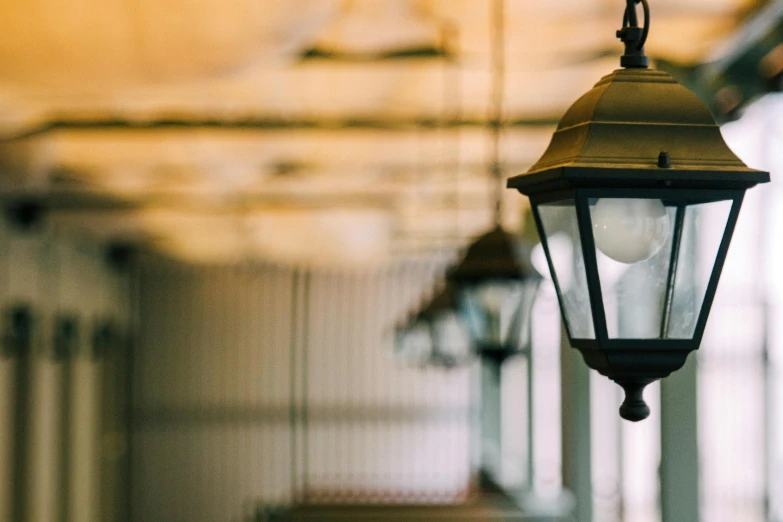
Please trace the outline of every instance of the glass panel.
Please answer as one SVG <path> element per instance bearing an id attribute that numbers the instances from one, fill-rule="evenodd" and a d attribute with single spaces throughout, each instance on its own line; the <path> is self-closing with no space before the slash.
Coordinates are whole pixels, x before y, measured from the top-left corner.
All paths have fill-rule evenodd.
<path id="1" fill-rule="evenodd" d="M 590 200 L 590 215 L 596 250 L 596 259 L 607 324 L 607 331 L 610 338 L 654 339 L 661 337 L 661 327 L 675 221 L 676 207 L 667 207 L 658 199 L 600 198 Z"/>
<path id="2" fill-rule="evenodd" d="M 536 209 L 542 225 L 550 258 L 550 263 L 554 270 L 557 281 L 556 290 L 560 296 L 567 327 L 572 339 L 595 339 L 595 334 L 588 290 L 584 260 L 579 233 L 576 209 L 574 199 L 536 205 Z"/>
<path id="3" fill-rule="evenodd" d="M 465 362 L 470 358 L 471 344 L 468 332 L 456 313 L 452 312 L 444 312 L 438 314 L 432 319 L 432 325 L 433 351 L 438 353 L 442 357 L 449 359 L 454 364 L 459 364 Z"/>
<path id="4" fill-rule="evenodd" d="M 507 342 L 520 349 L 526 348 L 530 341 L 531 335 L 531 329 L 532 311 L 538 291 L 540 280 L 523 282 L 522 292 L 522 296 L 519 308 L 513 320 L 508 336 Z"/>
<path id="5" fill-rule="evenodd" d="M 526 285 L 522 281 L 508 280 L 501 281 L 490 281 L 486 283 L 467 287 L 463 290 L 464 294 L 463 302 L 471 335 L 478 345 L 483 348 L 493 348 L 508 347 L 509 337 L 513 330 L 518 329 L 518 324 L 521 305 L 525 294 L 524 289 Z"/>
<path id="6" fill-rule="evenodd" d="M 719 247 L 723 237 L 733 201 L 729 200 L 688 206 L 685 211 L 682 237 L 672 300 L 671 311 L 667 333 L 667 338 L 678 339 L 687 339 L 693 337 L 709 280 L 713 271 Z"/>

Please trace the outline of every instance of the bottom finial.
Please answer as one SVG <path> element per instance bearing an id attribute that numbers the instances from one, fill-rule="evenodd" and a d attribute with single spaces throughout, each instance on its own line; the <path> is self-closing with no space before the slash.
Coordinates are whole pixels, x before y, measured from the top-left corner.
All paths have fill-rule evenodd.
<path id="1" fill-rule="evenodd" d="M 625 390 L 625 399 L 619 409 L 620 415 L 623 419 L 634 422 L 640 421 L 646 418 L 650 415 L 650 408 L 645 402 L 643 396 L 643 391 L 646 386 L 655 380 L 653 379 L 635 379 L 629 380 L 615 381 Z"/>

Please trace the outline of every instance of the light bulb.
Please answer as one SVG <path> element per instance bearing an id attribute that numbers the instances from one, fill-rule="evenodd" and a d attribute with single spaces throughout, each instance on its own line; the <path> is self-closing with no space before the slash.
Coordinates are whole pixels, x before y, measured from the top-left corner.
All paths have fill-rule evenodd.
<path id="1" fill-rule="evenodd" d="M 512 286 L 503 283 L 491 282 L 481 286 L 478 291 L 478 296 L 481 302 L 488 312 L 499 315 L 506 302 L 516 289 Z"/>
<path id="2" fill-rule="evenodd" d="M 592 209 L 591 216 L 596 247 L 610 258 L 623 263 L 632 264 L 651 258 L 661 249 L 667 240 L 670 232 L 670 223 L 666 209 L 659 199 L 637 199 L 601 198 Z"/>
<path id="3" fill-rule="evenodd" d="M 547 244 L 548 248 L 561 292 L 566 293 L 570 290 L 571 284 L 573 278 L 574 254 L 573 242 L 569 236 L 562 232 L 558 232 L 547 238 Z M 541 242 L 533 248 L 531 255 L 531 261 L 535 269 L 546 278 L 552 278 L 544 249 Z"/>

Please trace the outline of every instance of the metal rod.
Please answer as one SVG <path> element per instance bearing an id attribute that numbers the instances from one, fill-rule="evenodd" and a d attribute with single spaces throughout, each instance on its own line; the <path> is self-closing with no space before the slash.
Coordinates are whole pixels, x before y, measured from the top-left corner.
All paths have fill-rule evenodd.
<path id="1" fill-rule="evenodd" d="M 676 208 L 674 231 L 666 289 L 660 334 L 659 336 L 662 340 L 667 337 L 670 322 L 670 318 L 673 299 L 674 287 L 676 276 L 684 221 L 685 207 L 681 205 Z"/>
<path id="2" fill-rule="evenodd" d="M 446 64 L 444 91 L 444 120 L 442 124 L 442 131 L 447 130 L 449 121 L 460 121 L 462 113 L 462 76 L 458 60 L 448 60 Z M 460 131 L 458 127 L 455 140 L 450 140 L 454 149 L 445 151 L 443 164 L 447 167 L 449 158 L 453 161 L 453 189 L 450 193 L 450 200 L 448 204 L 453 208 L 456 215 L 452 222 L 454 236 L 459 237 L 460 230 L 459 217 L 460 193 L 459 193 L 461 162 Z M 459 28 L 456 23 L 446 22 L 443 27 L 444 43 L 448 56 L 458 56 L 460 40 Z"/>
<path id="3" fill-rule="evenodd" d="M 502 214 L 502 170 L 500 160 L 500 143 L 503 112 L 505 69 L 505 16 L 504 9 L 506 0 L 495 0 L 493 3 L 491 32 L 492 36 L 492 44 L 491 48 L 492 56 L 490 115 L 489 119 L 492 133 L 490 164 L 490 174 L 495 183 L 494 204 L 495 210 L 494 221 L 496 225 L 500 225 Z"/>

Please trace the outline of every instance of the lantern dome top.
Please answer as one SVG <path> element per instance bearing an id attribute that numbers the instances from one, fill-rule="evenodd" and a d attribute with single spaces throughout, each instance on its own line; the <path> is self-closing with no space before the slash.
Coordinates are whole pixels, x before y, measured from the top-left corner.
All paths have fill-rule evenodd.
<path id="1" fill-rule="evenodd" d="M 540 275 L 533 266 L 530 260 L 530 247 L 519 238 L 514 237 L 498 225 L 490 231 L 481 236 L 469 246 L 465 255 L 461 262 L 451 270 L 448 276 L 449 281 L 460 283 L 467 283 L 493 279 L 516 279 L 520 280 L 531 279 L 540 279 Z"/>
<path id="2" fill-rule="evenodd" d="M 748 188 L 756 184 L 769 181 L 768 173 L 748 168 L 727 146 L 714 119 L 706 105 L 692 92 L 679 84 L 667 73 L 647 68 L 629 68 L 617 70 L 606 76 L 571 106 L 561 120 L 544 155 L 526 173 L 509 179 L 508 186 L 528 195 L 553 189 L 580 186 L 637 186 L 685 188 Z"/>

